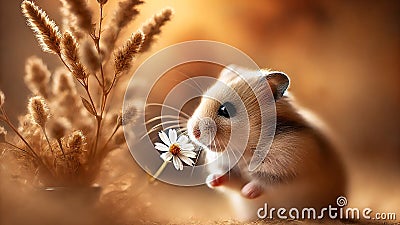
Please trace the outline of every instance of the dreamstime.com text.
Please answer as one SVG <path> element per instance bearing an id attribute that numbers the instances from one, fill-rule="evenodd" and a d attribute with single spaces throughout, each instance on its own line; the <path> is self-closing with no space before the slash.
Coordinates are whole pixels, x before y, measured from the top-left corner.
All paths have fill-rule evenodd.
<path id="1" fill-rule="evenodd" d="M 307 208 L 289 208 L 291 209 L 283 208 L 269 208 L 267 203 L 262 207 L 257 210 L 257 214 L 258 218 L 263 219 L 271 219 L 275 218 L 284 219 L 309 219 L 318 220 L 326 218 L 335 219 L 348 219 L 357 220 L 361 219 L 372 220 L 392 220 L 392 221 L 396 220 L 396 213 L 392 212 L 375 212 L 370 208 L 355 208 L 347 207 L 347 199 L 342 196 L 338 197 L 336 202 L 336 206 L 329 205 L 326 207 L 317 210 L 317 209 L 311 207 Z"/>

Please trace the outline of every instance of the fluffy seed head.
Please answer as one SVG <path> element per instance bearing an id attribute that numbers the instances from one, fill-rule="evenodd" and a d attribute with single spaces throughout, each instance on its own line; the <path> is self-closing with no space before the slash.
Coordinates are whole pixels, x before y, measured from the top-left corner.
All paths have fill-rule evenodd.
<path id="1" fill-rule="evenodd" d="M 136 17 L 139 13 L 139 11 L 135 7 L 139 5 L 144 3 L 140 0 L 126 0 L 121 2 L 120 2 L 117 9 L 112 18 L 112 19 L 111 23 L 115 26 L 119 28 L 123 28 L 124 27 Z"/>
<path id="2" fill-rule="evenodd" d="M 129 69 L 131 65 L 136 54 L 139 52 L 144 40 L 144 36 L 143 32 L 139 31 L 132 35 L 131 37 L 125 44 L 125 45 L 116 52 L 114 57 L 115 69 L 115 74 L 118 75 L 125 71 Z"/>
<path id="3" fill-rule="evenodd" d="M 71 125 L 69 121 L 65 118 L 63 117 L 61 117 L 56 119 L 50 120 L 47 126 L 47 130 L 49 131 L 49 135 L 54 138 L 58 140 L 59 140 L 66 135 L 66 132 L 70 129 Z"/>
<path id="4" fill-rule="evenodd" d="M 155 15 L 149 20 L 145 23 L 143 24 L 141 29 L 145 35 L 145 39 L 142 46 L 140 50 L 140 52 L 144 52 L 148 50 L 153 42 L 155 36 L 161 33 L 161 27 L 165 25 L 166 22 L 170 20 L 173 13 L 173 10 L 169 8 L 165 8 L 167 9 L 164 9 L 159 13 Z"/>
<path id="5" fill-rule="evenodd" d="M 140 0 L 126 0 L 118 3 L 117 9 L 113 14 L 109 25 L 107 26 L 106 31 L 102 37 L 102 43 L 103 49 L 107 55 L 104 57 L 108 58 L 109 54 L 114 50 L 115 44 L 120 33 L 123 28 L 136 18 L 139 12 L 136 7 L 144 2 Z"/>
<path id="6" fill-rule="evenodd" d="M 46 97 L 48 96 L 48 82 L 49 84 L 51 74 L 47 67 L 41 59 L 35 56 L 29 58 L 28 59 L 25 65 L 25 76 L 24 78 L 25 82 L 29 88 L 34 94 L 38 94 L 43 96 Z"/>
<path id="7" fill-rule="evenodd" d="M 82 131 L 77 130 L 79 131 L 74 131 L 69 137 L 67 141 L 67 146 L 70 150 L 71 151 L 82 151 L 83 149 L 86 144 L 86 139 Z"/>
<path id="8" fill-rule="evenodd" d="M 22 11 L 27 20 L 28 24 L 35 34 L 38 41 L 43 51 L 49 53 L 60 54 L 61 48 L 60 50 L 61 34 L 59 29 L 53 20 L 50 20 L 45 12 L 42 10 L 31 1 L 23 1 L 21 5 Z"/>
<path id="9" fill-rule="evenodd" d="M 71 26 L 82 29 L 88 32 L 88 33 L 92 32 L 93 27 L 92 18 L 92 13 L 87 4 L 87 0 L 61 0 L 64 10 L 68 11 L 68 12 L 72 18 L 72 22 Z"/>
<path id="10" fill-rule="evenodd" d="M 39 96 L 34 97 L 29 98 L 28 109 L 31 116 L 32 121 L 37 124 L 43 128 L 44 128 L 50 116 L 50 111 L 43 97 Z"/>
<path id="11" fill-rule="evenodd" d="M 64 69 L 60 69 L 56 70 L 53 76 L 53 83 L 52 85 L 53 91 L 52 91 L 54 95 L 58 95 L 65 92 L 75 93 L 76 92 L 76 88 L 74 82 L 72 74 L 70 74 L 70 72 Z"/>
<path id="12" fill-rule="evenodd" d="M 124 126 L 133 123 L 136 119 L 138 115 L 138 111 L 136 107 L 132 104 L 130 104 L 123 110 L 122 115 L 119 116 L 117 120 L 117 122 L 119 125 L 123 125 Z"/>
<path id="13" fill-rule="evenodd" d="M 89 69 L 94 73 L 100 69 L 100 63 L 101 63 L 97 52 L 93 44 L 88 40 L 87 40 L 82 43 L 79 53 L 82 60 L 82 61 L 87 67 Z"/>
<path id="14" fill-rule="evenodd" d="M 78 55 L 78 45 L 75 39 L 70 32 L 66 32 L 63 37 L 62 40 L 62 56 L 72 71 L 73 75 L 78 79 L 82 80 L 86 78 L 88 76 L 83 65 L 80 61 Z"/>

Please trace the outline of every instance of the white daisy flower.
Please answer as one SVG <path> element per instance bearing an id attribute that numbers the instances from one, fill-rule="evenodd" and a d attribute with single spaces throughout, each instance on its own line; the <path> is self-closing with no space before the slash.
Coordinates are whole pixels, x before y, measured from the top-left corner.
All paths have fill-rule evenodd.
<path id="1" fill-rule="evenodd" d="M 159 132 L 159 136 L 163 143 L 155 143 L 155 148 L 160 151 L 163 152 L 160 156 L 163 160 L 167 162 L 172 160 L 174 167 L 178 170 L 183 170 L 183 165 L 182 161 L 188 165 L 193 166 L 195 162 L 191 158 L 196 158 L 196 152 L 193 152 L 195 148 L 193 144 L 189 143 L 189 138 L 185 135 L 181 135 L 178 139 L 176 129 L 169 129 L 168 135 L 163 131 Z"/>

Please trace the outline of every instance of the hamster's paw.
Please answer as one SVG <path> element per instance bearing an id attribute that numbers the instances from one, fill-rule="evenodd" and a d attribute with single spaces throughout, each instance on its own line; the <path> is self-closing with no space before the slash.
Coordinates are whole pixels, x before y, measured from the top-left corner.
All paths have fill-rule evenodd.
<path id="1" fill-rule="evenodd" d="M 220 186 L 224 184 L 226 180 L 226 179 L 225 175 L 211 174 L 206 178 L 206 183 L 208 187 L 212 188 Z"/>
<path id="2" fill-rule="evenodd" d="M 263 192 L 263 187 L 258 183 L 254 181 L 250 181 L 252 182 L 247 183 L 241 190 L 242 195 L 245 197 L 249 199 L 253 199 L 259 197 Z"/>

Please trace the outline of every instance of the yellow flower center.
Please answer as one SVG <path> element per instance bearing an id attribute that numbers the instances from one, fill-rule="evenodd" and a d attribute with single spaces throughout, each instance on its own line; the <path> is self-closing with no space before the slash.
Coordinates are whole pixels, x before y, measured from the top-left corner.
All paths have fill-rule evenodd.
<path id="1" fill-rule="evenodd" d="M 169 152 L 173 155 L 175 156 L 179 154 L 181 150 L 180 146 L 177 144 L 172 144 L 169 148 Z"/>

